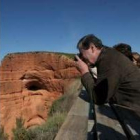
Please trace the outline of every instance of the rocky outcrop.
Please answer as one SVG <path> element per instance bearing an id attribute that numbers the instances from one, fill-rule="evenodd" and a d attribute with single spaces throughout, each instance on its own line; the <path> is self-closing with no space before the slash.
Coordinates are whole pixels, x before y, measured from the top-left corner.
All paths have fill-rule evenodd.
<path id="1" fill-rule="evenodd" d="M 0 122 L 4 127 L 5 132 L 11 135 L 11 131 L 15 124 L 16 118 L 22 117 L 25 121 L 25 128 L 29 128 L 36 125 L 42 124 L 47 118 L 47 114 L 52 103 L 55 100 L 59 97 L 65 92 L 65 88 L 74 80 L 74 78 L 78 77 L 80 74 L 75 67 L 75 62 L 67 57 L 66 56 L 54 53 L 38 52 L 33 53 L 26 53 L 8 54 L 3 60 L 1 64 L 0 71 L 0 115 Z"/>

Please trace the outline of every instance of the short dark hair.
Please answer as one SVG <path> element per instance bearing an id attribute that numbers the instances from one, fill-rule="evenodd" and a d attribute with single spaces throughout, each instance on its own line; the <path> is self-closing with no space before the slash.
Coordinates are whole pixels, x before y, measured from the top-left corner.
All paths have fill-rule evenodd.
<path id="1" fill-rule="evenodd" d="M 90 43 L 93 43 L 97 48 L 101 49 L 103 46 L 102 41 L 96 37 L 96 36 L 92 34 L 89 34 L 81 38 L 77 44 L 77 48 L 80 49 L 84 49 L 85 50 L 89 49 L 90 45 Z"/>
<path id="2" fill-rule="evenodd" d="M 113 48 L 117 49 L 116 50 L 120 52 L 126 56 L 132 61 L 133 61 L 133 58 L 131 46 L 127 44 L 123 43 L 119 43 L 119 44 L 113 46 Z"/>

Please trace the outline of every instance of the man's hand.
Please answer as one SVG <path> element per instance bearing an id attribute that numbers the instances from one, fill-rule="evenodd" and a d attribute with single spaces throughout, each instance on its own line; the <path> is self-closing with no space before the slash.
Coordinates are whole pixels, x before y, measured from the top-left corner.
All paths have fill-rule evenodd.
<path id="1" fill-rule="evenodd" d="M 76 64 L 77 68 L 81 73 L 83 75 L 88 72 L 89 72 L 88 66 L 85 62 L 80 59 L 78 55 L 76 55 L 75 58 L 77 59 Z"/>

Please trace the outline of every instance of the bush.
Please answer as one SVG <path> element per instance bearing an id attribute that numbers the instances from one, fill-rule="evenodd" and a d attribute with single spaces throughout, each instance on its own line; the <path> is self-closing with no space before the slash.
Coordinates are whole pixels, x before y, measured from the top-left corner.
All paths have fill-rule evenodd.
<path id="1" fill-rule="evenodd" d="M 13 135 L 14 133 L 13 140 L 31 140 L 29 135 L 28 134 L 28 133 L 24 126 L 24 120 L 21 118 L 17 118 L 16 121 L 16 128 L 13 129 Z"/>
<path id="2" fill-rule="evenodd" d="M 4 129 L 1 125 L 0 128 L 0 140 L 8 140 L 8 135 L 4 133 Z"/>
<path id="3" fill-rule="evenodd" d="M 47 122 L 44 124 L 36 128 L 32 129 L 31 128 L 28 132 L 30 136 L 31 139 L 34 140 L 54 140 L 55 137 L 57 133 L 65 119 L 66 115 L 65 113 L 57 113 L 52 116 L 53 117 L 48 118 Z"/>

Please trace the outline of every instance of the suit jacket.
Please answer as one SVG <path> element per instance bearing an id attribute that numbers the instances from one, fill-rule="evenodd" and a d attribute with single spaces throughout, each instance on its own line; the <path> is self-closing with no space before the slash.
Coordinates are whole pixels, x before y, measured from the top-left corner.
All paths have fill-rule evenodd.
<path id="1" fill-rule="evenodd" d="M 81 79 L 82 82 L 86 89 L 89 94 L 93 94 L 95 103 L 98 104 L 102 104 L 106 102 L 116 103 L 119 104 L 132 108 L 136 110 L 140 110 L 140 71 L 137 66 L 134 65 L 126 56 L 112 48 L 106 47 L 104 47 L 101 52 L 95 64 L 97 68 L 97 80 L 95 80 L 89 72 L 84 74 Z"/>

